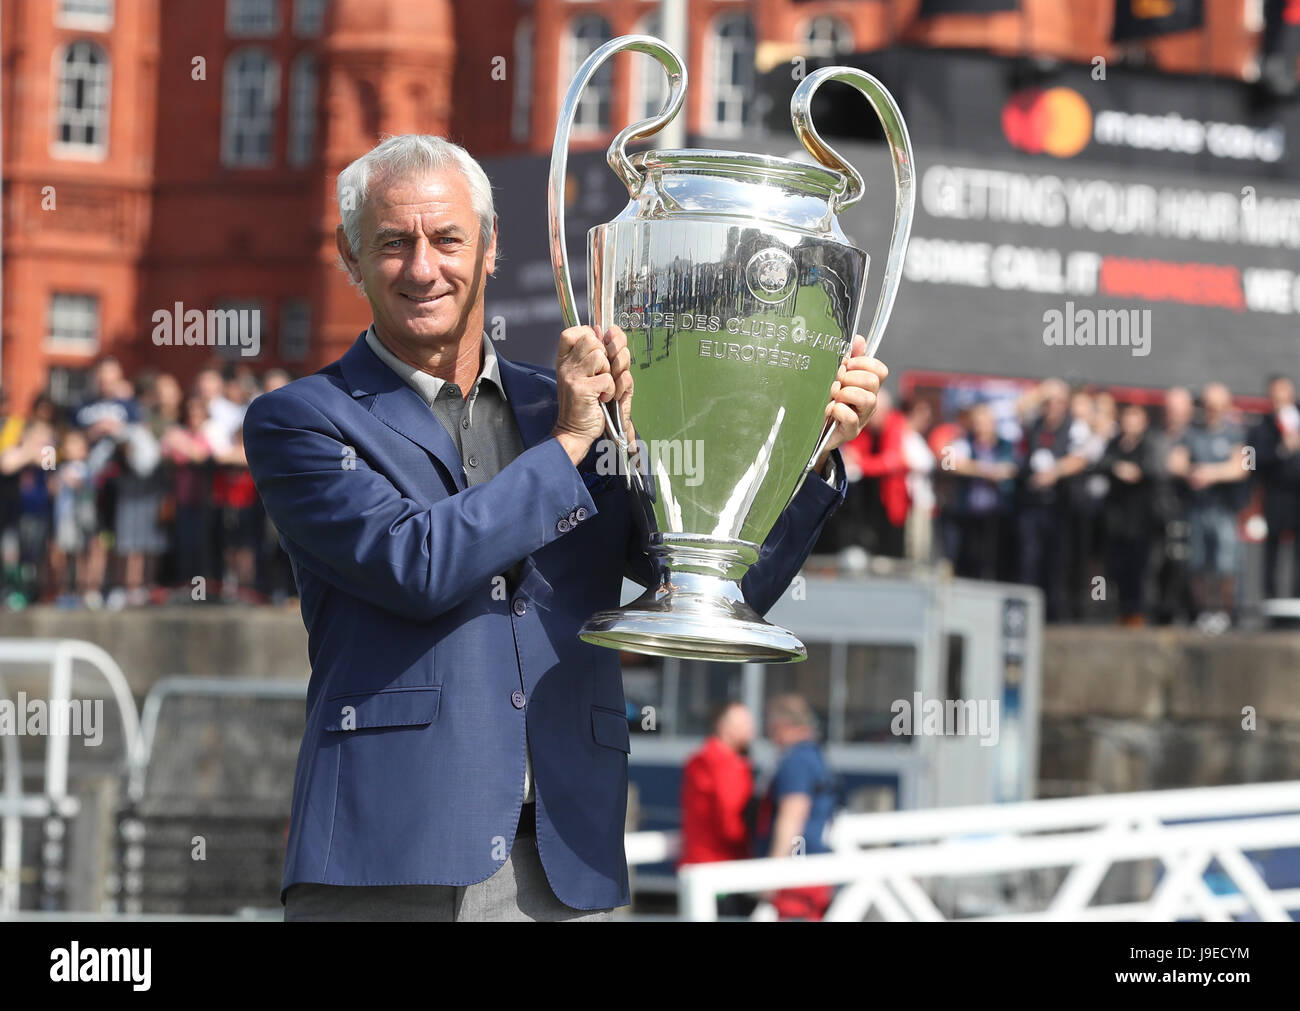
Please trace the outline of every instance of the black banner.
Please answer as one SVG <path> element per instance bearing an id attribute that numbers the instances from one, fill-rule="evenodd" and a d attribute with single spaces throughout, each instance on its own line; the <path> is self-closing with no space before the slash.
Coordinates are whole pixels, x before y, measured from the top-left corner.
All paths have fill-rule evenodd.
<path id="1" fill-rule="evenodd" d="M 1201 28 L 1204 23 L 1203 0 L 1116 0 L 1114 24 L 1112 36 L 1114 41 L 1129 41 Z"/>
<path id="2" fill-rule="evenodd" d="M 923 18 L 951 14 L 982 14 L 1008 12 L 1019 9 L 1019 0 L 921 0 L 918 17 Z"/>
<path id="3" fill-rule="evenodd" d="M 1300 179 L 1300 103 L 1260 103 L 1254 83 L 1166 74 L 1148 68 L 1108 67 L 1105 81 L 1095 80 L 1088 65 L 1065 65 L 1027 78 L 1020 60 L 979 53 L 899 47 L 887 50 L 836 57 L 835 62 L 860 67 L 881 79 L 902 107 L 914 143 L 1000 155 L 1020 153 L 1060 165 L 1084 161 L 1227 177 L 1239 187 L 1251 179 Z M 879 140 L 877 121 L 849 87 L 827 85 L 814 99 L 813 115 L 823 135 Z M 776 136 L 790 136 L 789 105 L 795 83 L 784 66 L 760 77 L 759 89 L 768 129 Z"/>

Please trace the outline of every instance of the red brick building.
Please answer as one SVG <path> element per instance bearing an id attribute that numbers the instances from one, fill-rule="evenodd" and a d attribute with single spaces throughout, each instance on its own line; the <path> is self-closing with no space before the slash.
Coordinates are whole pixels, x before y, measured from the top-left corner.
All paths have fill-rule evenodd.
<path id="1" fill-rule="evenodd" d="M 147 366 L 188 379 L 216 355 L 308 372 L 341 353 L 368 319 L 367 309 L 335 266 L 333 186 L 338 171 L 385 133 L 428 132 L 450 135 L 480 156 L 549 150 L 562 91 L 585 54 L 610 37 L 637 31 L 659 33 L 657 0 L 6 0 L 0 13 L 0 111 L 3 115 L 3 384 L 20 410 L 41 389 L 75 400 L 96 357 L 115 354 L 131 373 Z M 1108 41 L 1114 0 L 1024 0 L 1016 13 L 918 18 L 920 0 L 689 0 L 689 129 L 692 134 L 740 136 L 752 121 L 753 75 L 793 57 L 875 49 L 897 40 L 921 45 L 1035 52 L 1077 62 L 1118 55 Z M 1167 70 L 1250 77 L 1260 26 L 1259 0 L 1206 0 L 1206 28 L 1145 42 L 1140 52 Z M 576 144 L 599 145 L 647 106 L 657 107 L 661 74 L 648 58 L 632 54 L 617 61 L 582 105 Z M 186 310 L 260 309 L 260 353 L 155 344 L 155 315 L 179 304 Z"/>

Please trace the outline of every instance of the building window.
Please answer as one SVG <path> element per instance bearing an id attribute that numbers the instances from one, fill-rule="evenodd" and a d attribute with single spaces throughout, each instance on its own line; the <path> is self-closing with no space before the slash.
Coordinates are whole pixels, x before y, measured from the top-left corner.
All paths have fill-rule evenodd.
<path id="1" fill-rule="evenodd" d="M 575 134 L 597 135 L 610 130 L 613 82 L 612 68 L 607 62 L 598 70 L 581 95 L 575 112 L 573 129 Z M 611 30 L 608 22 L 601 16 L 586 15 L 575 19 L 571 24 L 568 46 L 569 54 L 569 74 L 561 81 L 565 92 L 583 63 L 596 49 L 611 39 Z"/>
<path id="2" fill-rule="evenodd" d="M 282 361 L 301 361 L 307 358 L 310 345 L 310 330 L 311 310 L 309 300 L 304 298 L 287 299 L 282 306 L 279 337 L 279 356 Z"/>
<path id="3" fill-rule="evenodd" d="M 227 0 L 227 15 L 226 22 L 227 34 L 232 37 L 265 37 L 275 35 L 279 29 L 279 7 L 278 0 Z"/>
<path id="4" fill-rule="evenodd" d="M 54 154 L 61 155 L 103 157 L 107 151 L 110 72 L 107 54 L 101 47 L 91 42 L 82 40 L 69 45 L 58 62 L 59 80 Z"/>
<path id="5" fill-rule="evenodd" d="M 271 164 L 275 113 L 279 95 L 279 66 L 265 51 L 258 49 L 244 49 L 231 54 L 227 61 L 224 77 L 223 133 L 222 152 L 223 163 L 229 166 L 265 166 Z"/>
<path id="6" fill-rule="evenodd" d="M 48 371 L 47 392 L 52 401 L 59 407 L 71 410 L 78 407 L 90 398 L 94 392 L 92 385 L 92 374 L 94 370 L 90 367 L 78 368 L 51 366 Z"/>
<path id="7" fill-rule="evenodd" d="M 851 29 L 843 22 L 833 17 L 823 16 L 812 19 L 804 28 L 802 41 L 805 42 L 807 55 L 811 57 L 830 57 L 852 51 L 853 39 Z"/>
<path id="8" fill-rule="evenodd" d="M 653 118 L 661 112 L 668 95 L 668 79 L 663 67 L 656 59 L 644 54 L 633 54 L 637 72 L 634 78 L 634 93 L 632 101 L 632 122 Z M 636 34 L 644 34 L 658 38 L 662 38 L 662 23 L 659 14 L 655 13 L 645 18 L 636 30 Z"/>
<path id="9" fill-rule="evenodd" d="M 98 350 L 100 335 L 100 312 L 98 296 L 86 294 L 53 293 L 49 305 L 47 343 L 51 350 L 68 353 L 93 354 Z"/>
<path id="10" fill-rule="evenodd" d="M 318 37 L 323 33 L 326 5 L 326 0 L 294 0 L 293 15 L 293 27 L 294 35 L 301 38 L 313 38 Z"/>
<path id="11" fill-rule="evenodd" d="M 754 75 L 755 33 L 751 17 L 741 14 L 720 16 L 714 23 L 712 34 L 713 66 L 711 113 L 712 129 L 719 136 L 738 137 L 751 122 L 755 82 Z"/>
<path id="12" fill-rule="evenodd" d="M 61 0 L 58 23 L 63 27 L 102 31 L 109 29 L 113 24 L 114 7 L 113 0 Z"/>
<path id="13" fill-rule="evenodd" d="M 532 91 L 532 62 L 533 28 L 531 20 L 526 18 L 520 21 L 516 28 L 514 42 L 514 79 L 511 130 L 512 139 L 518 143 L 527 142 L 531 135 Z"/>
<path id="14" fill-rule="evenodd" d="M 301 167 L 311 162 L 315 155 L 318 77 L 316 59 L 311 53 L 303 53 L 295 59 L 291 70 L 290 93 L 289 162 L 293 167 Z"/>

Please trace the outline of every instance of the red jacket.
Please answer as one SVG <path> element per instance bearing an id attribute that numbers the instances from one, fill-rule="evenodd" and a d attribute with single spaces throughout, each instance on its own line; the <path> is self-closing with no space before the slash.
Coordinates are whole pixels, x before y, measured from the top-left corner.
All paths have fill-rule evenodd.
<path id="1" fill-rule="evenodd" d="M 750 843 L 744 813 L 753 791 L 752 773 L 746 759 L 721 742 L 716 736 L 711 736 L 700 750 L 689 759 L 684 769 L 681 796 L 682 818 L 682 853 L 678 865 L 745 859 L 750 856 Z"/>
<path id="2" fill-rule="evenodd" d="M 869 428 L 863 430 L 858 437 L 842 447 L 843 455 L 855 463 L 865 477 L 879 478 L 880 496 L 888 519 L 895 527 L 904 525 L 910 502 L 906 481 L 908 470 L 903 453 L 903 440 L 908 427 L 905 415 L 900 410 L 892 410 L 884 419 L 878 434 Z"/>

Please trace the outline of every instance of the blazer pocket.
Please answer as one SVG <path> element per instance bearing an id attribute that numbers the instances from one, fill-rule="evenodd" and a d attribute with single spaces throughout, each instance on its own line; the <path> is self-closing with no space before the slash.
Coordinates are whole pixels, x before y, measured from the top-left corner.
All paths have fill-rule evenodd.
<path id="1" fill-rule="evenodd" d="M 592 725 L 593 737 L 596 743 L 630 754 L 630 734 L 626 717 L 623 713 L 603 707 L 592 705 Z"/>
<path id="2" fill-rule="evenodd" d="M 589 494 L 593 498 L 617 486 L 618 474 L 601 474 L 591 471 L 580 471 L 580 475 Z"/>
<path id="3" fill-rule="evenodd" d="M 441 686 L 392 689 L 370 693 L 353 693 L 330 696 L 327 702 L 327 722 L 323 730 L 330 732 L 343 732 L 360 729 L 427 725 L 437 718 L 440 705 Z"/>

